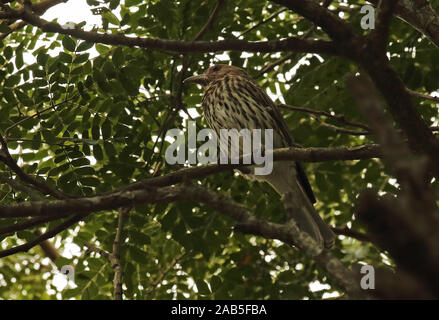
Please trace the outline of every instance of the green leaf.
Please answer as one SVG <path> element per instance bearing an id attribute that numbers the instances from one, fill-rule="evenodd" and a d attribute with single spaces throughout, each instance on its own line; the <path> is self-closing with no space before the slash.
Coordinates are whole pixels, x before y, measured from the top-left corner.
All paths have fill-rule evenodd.
<path id="1" fill-rule="evenodd" d="M 129 248 L 129 252 L 130 256 L 135 262 L 139 263 L 144 264 L 148 263 L 148 256 L 146 252 L 134 246 L 130 246 Z"/>
<path id="2" fill-rule="evenodd" d="M 210 281 L 210 285 L 212 289 L 213 292 L 217 291 L 221 286 L 222 284 L 221 278 L 217 276 L 213 276 Z"/>
<path id="3" fill-rule="evenodd" d="M 2 89 L 3 93 L 3 97 L 11 104 L 15 104 L 17 100 L 16 99 L 14 94 L 12 90 L 5 88 Z"/>
<path id="4" fill-rule="evenodd" d="M 109 158 L 114 158 L 117 154 L 117 152 L 113 144 L 113 143 L 105 141 L 104 142 L 104 148 L 106 153 Z"/>
<path id="5" fill-rule="evenodd" d="M 211 293 L 211 292 L 207 284 L 204 280 L 200 279 L 194 280 L 197 287 L 198 293 L 202 295 L 210 295 Z"/>
<path id="6" fill-rule="evenodd" d="M 3 54 L 6 59 L 6 60 L 10 60 L 12 58 L 13 52 L 12 47 L 8 46 L 4 49 Z"/>
<path id="7" fill-rule="evenodd" d="M 76 50 L 76 52 L 80 52 L 85 51 L 90 49 L 95 45 L 93 44 L 95 43 L 91 42 L 84 41 L 80 43 Z"/>
<path id="8" fill-rule="evenodd" d="M 8 25 L 8 23 L 9 22 L 5 21 L 1 23 L 0 26 L 0 33 L 9 33 L 11 30 Z"/>
<path id="9" fill-rule="evenodd" d="M 80 159 L 76 159 L 72 161 L 71 160 L 71 164 L 76 167 L 78 167 L 85 166 L 90 164 L 90 161 L 86 158 L 78 158 Z"/>
<path id="10" fill-rule="evenodd" d="M 102 126 L 101 131 L 102 129 L 102 135 L 103 139 L 108 139 L 112 137 L 112 126 L 111 122 L 107 119 L 103 122 Z"/>
<path id="11" fill-rule="evenodd" d="M 119 6 L 120 2 L 120 0 L 110 0 L 110 9 L 114 10 L 115 9 Z"/>
<path id="12" fill-rule="evenodd" d="M 82 184 L 88 186 L 97 187 L 101 185 L 101 181 L 97 178 L 93 177 L 81 177 L 80 180 Z"/>
<path id="13" fill-rule="evenodd" d="M 58 57 L 59 60 L 65 63 L 71 63 L 72 61 L 72 57 L 71 55 L 64 52 L 61 52 Z"/>
<path id="14" fill-rule="evenodd" d="M 102 14 L 103 18 L 107 19 L 109 23 L 119 26 L 120 24 L 119 20 L 118 19 L 111 11 L 107 11 Z"/>
<path id="15" fill-rule="evenodd" d="M 64 48 L 71 52 L 74 52 L 76 47 L 76 44 L 74 40 L 68 36 L 64 36 L 62 40 L 62 44 Z"/>
<path id="16" fill-rule="evenodd" d="M 15 64 L 17 69 L 21 69 L 21 68 L 24 64 L 23 55 L 23 51 L 21 50 L 17 50 L 16 53 Z"/>
<path id="17" fill-rule="evenodd" d="M 74 172 L 78 175 L 83 176 L 90 175 L 94 175 L 95 173 L 95 171 L 93 167 L 82 167 L 74 170 Z"/>
<path id="18" fill-rule="evenodd" d="M 125 61 L 125 60 L 122 48 L 121 47 L 117 47 L 114 52 L 112 56 L 112 60 L 114 64 L 117 68 L 121 68 L 124 65 Z"/>
<path id="19" fill-rule="evenodd" d="M 88 61 L 89 57 L 89 53 L 85 53 L 81 55 L 78 55 L 74 58 L 73 63 L 80 64 L 85 62 Z"/>
<path id="20" fill-rule="evenodd" d="M 93 155 L 96 159 L 97 160 L 102 161 L 103 159 L 103 153 L 102 149 L 99 144 L 95 144 L 97 145 L 93 145 Z"/>
<path id="21" fill-rule="evenodd" d="M 47 62 L 49 55 L 48 55 L 44 52 L 40 52 L 37 56 L 37 60 L 38 64 L 42 65 L 40 66 L 45 66 Z"/>
<path id="22" fill-rule="evenodd" d="M 129 233 L 130 238 L 132 238 L 133 239 L 135 244 L 140 246 L 141 245 L 147 245 L 151 244 L 151 239 L 147 234 L 140 232 L 136 230 L 130 230 Z"/>

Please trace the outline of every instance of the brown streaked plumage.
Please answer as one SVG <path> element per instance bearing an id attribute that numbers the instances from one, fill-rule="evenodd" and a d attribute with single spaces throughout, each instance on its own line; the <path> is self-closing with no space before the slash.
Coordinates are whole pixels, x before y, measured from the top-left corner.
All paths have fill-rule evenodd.
<path id="1" fill-rule="evenodd" d="M 290 133 L 276 105 L 259 85 L 252 80 L 243 69 L 234 66 L 224 65 L 214 65 L 207 69 L 205 73 L 187 78 L 183 81 L 201 84 L 204 88 L 204 95 L 202 100 L 203 114 L 210 127 L 215 130 L 219 137 L 219 129 L 235 129 L 239 131 L 243 129 L 273 129 L 274 136 L 273 147 L 277 148 L 294 146 Z M 245 177 L 254 180 L 265 181 L 272 185 L 281 196 L 291 192 L 299 212 L 294 212 L 294 217 L 300 228 L 310 234 L 319 245 L 331 248 L 336 237 L 328 226 L 315 211 L 313 204 L 316 201 L 307 177 L 300 163 L 292 161 L 280 161 L 274 163 L 272 174 L 264 176 L 257 176 L 245 173 Z"/>

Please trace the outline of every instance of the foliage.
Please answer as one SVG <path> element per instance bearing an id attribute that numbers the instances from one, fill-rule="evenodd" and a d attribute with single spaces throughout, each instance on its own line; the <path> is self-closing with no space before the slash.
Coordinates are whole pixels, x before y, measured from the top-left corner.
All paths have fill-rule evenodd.
<path id="1" fill-rule="evenodd" d="M 0 132 L 8 138 L 9 149 L 24 171 L 31 176 L 69 194 L 82 196 L 105 192 L 138 180 L 175 171 L 179 167 L 166 165 L 163 152 L 170 143 L 163 140 L 164 128 L 183 128 L 188 115 L 200 112 L 201 90 L 195 86 L 181 86 L 181 79 L 195 73 L 200 73 L 213 63 L 222 62 L 245 67 L 260 85 L 278 97 L 277 102 L 331 112 L 356 122 L 366 123 L 345 87 L 345 76 L 357 71 L 355 64 L 341 58 L 298 53 L 268 72 L 261 74 L 261 67 L 290 53 L 254 53 L 228 52 L 229 55 L 192 53 L 183 55 L 165 51 L 93 43 L 54 33 L 46 33 L 28 24 L 23 29 L 12 32 L 0 45 Z M 320 299 L 325 294 L 340 290 L 314 262 L 299 251 L 282 242 L 233 232 L 235 222 L 220 212 L 193 202 L 137 206 L 131 211 L 122 233 L 121 259 L 125 298 L 131 299 Z M 56 268 L 39 247 L 0 260 L 0 297 L 27 299 L 111 299 L 113 271 L 109 262 L 95 253 L 86 252 L 84 242 L 92 243 L 104 250 L 111 252 L 117 228 L 117 211 L 105 211 L 90 215 L 81 223 L 59 234 L 52 240 L 59 252 L 67 258 L 59 258 L 56 265 L 75 265 L 75 285 L 60 290 L 52 284 Z M 102 23 L 95 31 L 165 39 L 192 40 L 205 24 L 217 2 L 208 0 L 202 2 L 186 0 L 87 0 L 88 8 L 102 17 Z M 359 193 L 369 186 L 382 193 L 395 195 L 397 188 L 388 169 L 379 159 L 307 164 L 306 168 L 318 202 L 316 207 L 327 222 L 334 226 L 348 225 L 359 231 L 365 231 L 353 217 L 354 204 Z M 247 31 L 242 38 L 249 41 L 281 39 L 293 35 L 301 35 L 313 26 L 311 22 L 288 10 L 278 13 L 283 8 L 268 1 L 240 0 L 225 2 L 213 24 L 203 36 L 203 40 L 232 39 Z M 410 89 L 426 93 L 436 90 L 439 71 L 437 48 L 417 31 L 400 20 L 394 19 L 391 26 L 389 53 L 392 65 Z M 245 180 L 239 176 L 223 173 L 199 180 L 205 187 L 228 195 L 251 210 L 256 215 L 275 222 L 283 221 L 284 215 L 281 199 L 268 185 Z M 354 146 L 373 142 L 372 137 L 347 135 L 328 129 L 305 113 L 281 110 L 296 141 L 304 146 Z M 392 264 L 387 255 L 372 244 L 341 236 L 337 240 L 334 252 L 347 267 L 358 261 L 379 265 Z M 29 200 L 29 196 L 3 183 L 0 187 L 1 204 L 6 205 Z M 32 239 L 33 231 L 22 231 L 0 236 L 0 248 L 5 249 Z M 429 125 L 437 123 L 437 104 L 419 99 L 419 112 Z M 343 17 L 361 33 L 359 6 Z M 309 289 L 317 281 L 328 285 L 317 291 Z M 318 28 L 312 37 L 327 39 L 327 35 Z M 207 127 L 202 117 L 195 116 L 198 128 Z M 16 178 L 5 165 L 0 163 L 0 171 Z M 13 223 L 14 219 L 0 219 L 0 227 Z M 42 227 L 50 229 L 59 222 L 48 222 Z M 69 249 L 80 247 L 72 257 Z M 338 125 L 333 119 L 327 118 L 326 122 Z M 348 0 L 355 6 L 360 2 Z"/>

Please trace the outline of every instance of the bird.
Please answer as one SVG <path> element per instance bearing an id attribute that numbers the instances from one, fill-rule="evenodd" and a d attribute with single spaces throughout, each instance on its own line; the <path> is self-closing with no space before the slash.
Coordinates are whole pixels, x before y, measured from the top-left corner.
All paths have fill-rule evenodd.
<path id="1" fill-rule="evenodd" d="M 297 146 L 294 142 L 286 124 L 277 106 L 267 94 L 247 73 L 244 69 L 235 66 L 222 64 L 216 64 L 209 67 L 204 73 L 186 78 L 182 83 L 195 83 L 201 85 L 204 89 L 204 94 L 201 103 L 204 117 L 209 127 L 215 131 L 219 138 L 220 129 L 235 129 L 239 130 L 273 129 L 273 148 L 279 148 Z M 297 224 L 299 229 L 309 234 L 315 241 L 320 248 L 331 248 L 335 241 L 335 236 L 331 229 L 323 220 L 316 211 L 314 205 L 316 199 L 306 174 L 301 164 L 295 161 L 275 161 L 270 175 L 256 175 L 247 172 L 243 174 L 246 179 L 268 182 L 284 200 L 288 196 L 294 203 L 292 217 Z"/>

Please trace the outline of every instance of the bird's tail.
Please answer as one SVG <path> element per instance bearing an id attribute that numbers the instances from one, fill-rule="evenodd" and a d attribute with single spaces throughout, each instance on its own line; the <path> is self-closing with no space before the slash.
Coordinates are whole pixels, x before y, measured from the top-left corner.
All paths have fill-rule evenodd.
<path id="1" fill-rule="evenodd" d="M 335 235 L 331 229 L 323 220 L 317 212 L 309 199 L 307 194 L 299 187 L 301 192 L 298 192 L 299 197 L 298 202 L 300 205 L 298 212 L 292 217 L 296 219 L 298 224 L 299 228 L 311 235 L 318 244 L 322 245 L 326 248 L 330 248 L 334 245 L 335 239 Z"/>
<path id="2" fill-rule="evenodd" d="M 295 175 L 285 174 L 285 172 L 291 172 L 285 165 L 274 167 L 273 173 L 265 178 L 276 190 L 280 194 L 284 196 L 285 201 L 291 201 L 291 203 L 285 203 L 285 206 L 290 208 L 290 216 L 297 223 L 299 228 L 309 234 L 317 243 L 321 247 L 331 248 L 334 244 L 336 236 L 333 232 L 316 211 L 308 196 L 299 183 Z M 288 192 L 291 194 L 287 196 Z"/>

